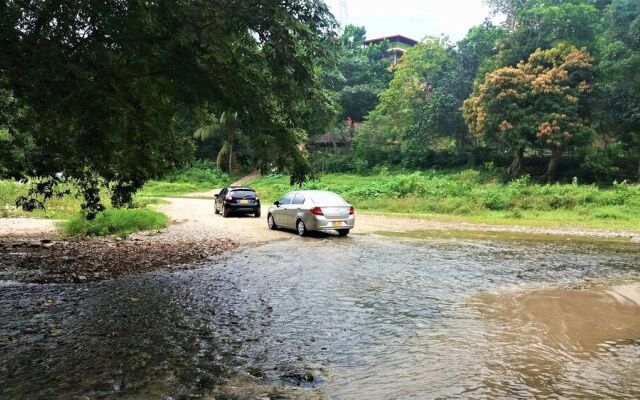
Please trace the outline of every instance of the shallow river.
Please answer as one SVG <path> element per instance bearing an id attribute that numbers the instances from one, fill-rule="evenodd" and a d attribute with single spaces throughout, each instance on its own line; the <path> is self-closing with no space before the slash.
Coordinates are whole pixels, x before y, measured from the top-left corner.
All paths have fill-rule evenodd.
<path id="1" fill-rule="evenodd" d="M 82 285 L 26 285 L 8 282 L 0 283 L 0 398 L 131 398 L 154 399 L 262 397 L 283 398 L 448 398 L 545 397 L 640 398 L 640 306 L 633 301 L 640 278 L 640 255 L 638 249 L 576 244 L 431 239 L 426 240 L 355 236 L 348 238 L 326 237 L 287 240 L 239 251 L 206 268 L 175 273 L 164 272 Z"/>

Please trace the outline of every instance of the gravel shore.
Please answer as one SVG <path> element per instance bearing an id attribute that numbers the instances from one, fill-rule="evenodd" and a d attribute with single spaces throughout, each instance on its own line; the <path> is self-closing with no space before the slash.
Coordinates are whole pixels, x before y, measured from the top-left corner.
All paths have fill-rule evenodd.
<path id="1" fill-rule="evenodd" d="M 64 239 L 56 230 L 55 221 L 42 219 L 14 218 L 0 219 L 0 280 L 10 280 L 39 283 L 58 282 L 83 282 L 113 278 L 124 275 L 162 269 L 174 270 L 196 267 L 211 259 L 239 246 L 252 246 L 278 240 L 296 240 L 296 233 L 289 231 L 269 230 L 266 225 L 267 206 L 263 206 L 262 218 L 244 217 L 224 218 L 214 213 L 212 198 L 216 190 L 187 197 L 165 198 L 168 203 L 157 206 L 158 210 L 168 215 L 172 221 L 168 227 L 158 232 L 146 232 L 135 234 L 124 240 L 112 238 L 80 238 Z M 383 231 L 390 232 L 425 231 L 512 232 L 541 235 L 605 238 L 617 238 L 640 244 L 640 234 L 636 232 L 598 229 L 566 228 L 544 228 L 508 225 L 477 224 L 460 222 L 446 222 L 415 218 L 356 213 L 356 227 L 351 234 L 370 234 Z"/>

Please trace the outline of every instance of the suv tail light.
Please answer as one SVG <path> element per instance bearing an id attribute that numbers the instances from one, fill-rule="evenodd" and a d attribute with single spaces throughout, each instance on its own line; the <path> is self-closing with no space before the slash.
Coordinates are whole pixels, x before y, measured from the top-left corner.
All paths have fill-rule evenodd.
<path id="1" fill-rule="evenodd" d="M 349 210 L 349 215 L 354 215 L 354 208 L 352 205 Z"/>
<path id="2" fill-rule="evenodd" d="M 311 209 L 310 208 L 310 213 L 317 216 L 322 216 L 324 215 L 321 208 L 319 207 L 315 207 Z"/>

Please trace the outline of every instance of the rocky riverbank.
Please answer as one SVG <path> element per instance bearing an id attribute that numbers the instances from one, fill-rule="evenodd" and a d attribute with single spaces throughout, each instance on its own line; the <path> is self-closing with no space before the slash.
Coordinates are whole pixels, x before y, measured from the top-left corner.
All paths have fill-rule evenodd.
<path id="1" fill-rule="evenodd" d="M 227 239 L 208 239 L 200 241 L 180 240 L 167 241 L 152 237 L 134 238 L 122 240 L 106 238 L 37 239 L 31 237 L 0 237 L 0 280 L 33 283 L 52 283 L 85 282 L 116 278 L 121 276 L 157 270 L 178 270 L 194 268 L 236 247 L 235 243 Z"/>

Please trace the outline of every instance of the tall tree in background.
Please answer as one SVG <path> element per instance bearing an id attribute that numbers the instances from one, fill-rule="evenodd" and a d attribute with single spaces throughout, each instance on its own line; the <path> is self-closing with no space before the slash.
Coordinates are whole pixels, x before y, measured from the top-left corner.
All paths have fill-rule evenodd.
<path id="1" fill-rule="evenodd" d="M 560 45 L 548 50 L 538 50 L 531 55 L 526 63 L 521 63 L 516 67 L 505 67 L 488 74 L 469 99 L 464 102 L 462 111 L 471 132 L 480 139 L 497 141 L 514 152 L 513 162 L 508 169 L 509 176 L 515 177 L 521 173 L 524 152 L 526 148 L 542 147 L 550 149 L 551 155 L 545 177 L 551 180 L 555 175 L 559 159 L 566 147 L 591 133 L 588 119 L 590 115 L 588 104 L 588 95 L 591 89 L 592 75 L 592 63 L 590 55 L 586 51 L 567 45 Z"/>
<path id="2" fill-rule="evenodd" d="M 598 71 L 598 76 L 602 82 L 602 86 L 605 93 L 602 104 L 605 126 L 615 133 L 630 155 L 638 157 L 638 178 L 640 178 L 640 2 L 633 0 L 614 0 L 605 13 L 605 31 L 600 40 L 600 45 L 602 58 Z"/>
<path id="3" fill-rule="evenodd" d="M 343 121 L 348 119 L 359 122 L 377 105 L 379 95 L 384 89 L 391 78 L 391 73 L 389 69 L 390 63 L 387 58 L 387 43 L 373 44 L 365 46 L 366 31 L 364 27 L 359 27 L 347 24 L 341 37 L 339 59 L 335 70 L 326 72 L 325 81 L 327 85 L 335 94 L 335 99 L 341 110 L 340 119 Z"/>
<path id="4" fill-rule="evenodd" d="M 453 58 L 448 44 L 439 39 L 433 38 L 426 40 L 407 50 L 401 62 L 396 66 L 394 75 L 388 87 L 380 95 L 380 102 L 369 115 L 367 121 L 368 129 L 385 131 L 387 135 L 386 140 L 403 140 L 407 127 L 413 123 L 416 111 L 420 105 L 432 98 L 434 85 L 453 63 Z"/>
<path id="5" fill-rule="evenodd" d="M 224 111 L 219 118 L 214 115 L 212 117 L 211 123 L 200 128 L 193 133 L 194 138 L 203 141 L 216 137 L 223 139 L 223 143 L 216 156 L 216 165 L 221 168 L 226 156 L 227 164 L 227 171 L 233 174 L 235 158 L 234 151 L 239 122 L 237 112 L 233 113 Z"/>
<path id="6" fill-rule="evenodd" d="M 521 61 L 526 60 L 528 56 L 538 49 L 549 49 L 561 43 L 568 43 L 579 48 L 585 48 L 593 53 L 595 49 L 596 38 L 600 28 L 600 17 L 601 13 L 595 1 L 571 0 L 531 0 L 518 3 L 518 7 L 515 15 L 516 23 L 511 35 L 502 42 L 499 60 L 500 66 L 514 66 Z"/>
<path id="7" fill-rule="evenodd" d="M 493 16 L 500 14 L 505 15 L 505 25 L 511 33 L 516 29 L 518 13 L 530 5 L 535 0 L 485 0 L 485 2 L 492 10 Z"/>
<path id="8" fill-rule="evenodd" d="M 333 18 L 323 2 L 298 0 L 284 2 L 236 1 L 144 2 L 84 0 L 71 2 L 59 0 L 13 0 L 0 3 L 0 89 L 3 103 L 10 105 L 0 112 L 0 126 L 5 132 L 3 142 L 20 151 L 0 152 L 3 173 L 10 176 L 37 178 L 49 182 L 46 188 L 54 187 L 61 178 L 79 183 L 91 218 L 100 207 L 97 185 L 106 184 L 113 190 L 112 201 L 116 207 L 130 203 L 132 194 L 147 180 L 183 162 L 192 153 L 188 140 L 174 129 L 176 110 L 182 107 L 196 107 L 205 102 L 214 103 L 215 109 L 234 109 L 248 127 L 255 142 L 276 142 L 280 145 L 264 157 L 302 175 L 309 169 L 300 147 L 310 122 L 310 118 L 300 118 L 301 110 L 327 108 L 329 101 L 321 89 L 317 72 L 318 66 L 333 59 Z M 23 202 L 27 208 L 35 205 L 32 198 Z"/>

